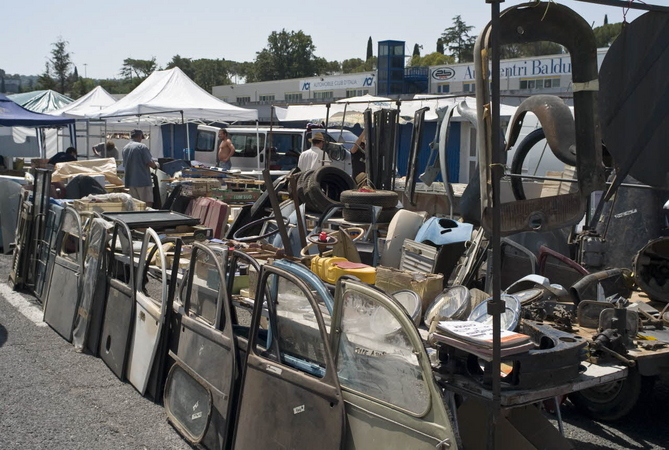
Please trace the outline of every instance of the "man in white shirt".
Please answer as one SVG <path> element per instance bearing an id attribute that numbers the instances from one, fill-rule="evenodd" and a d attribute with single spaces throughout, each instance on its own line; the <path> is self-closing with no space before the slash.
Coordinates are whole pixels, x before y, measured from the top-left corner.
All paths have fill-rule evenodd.
<path id="1" fill-rule="evenodd" d="M 303 172 L 309 170 L 316 169 L 322 165 L 329 165 L 330 163 L 329 157 L 325 153 L 323 149 L 325 143 L 325 139 L 323 133 L 317 131 L 310 140 L 312 144 L 312 147 L 301 154 L 298 161 L 298 168 Z M 324 164 L 321 160 L 325 159 Z"/>

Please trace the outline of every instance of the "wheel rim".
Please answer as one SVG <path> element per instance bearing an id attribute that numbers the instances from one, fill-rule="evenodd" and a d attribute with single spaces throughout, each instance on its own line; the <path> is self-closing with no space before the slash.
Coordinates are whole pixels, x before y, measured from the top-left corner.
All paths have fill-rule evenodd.
<path id="1" fill-rule="evenodd" d="M 617 397 L 622 391 L 624 384 L 624 380 L 619 380 L 613 382 L 587 389 L 580 392 L 583 397 L 590 402 L 603 404 L 609 402 Z"/>

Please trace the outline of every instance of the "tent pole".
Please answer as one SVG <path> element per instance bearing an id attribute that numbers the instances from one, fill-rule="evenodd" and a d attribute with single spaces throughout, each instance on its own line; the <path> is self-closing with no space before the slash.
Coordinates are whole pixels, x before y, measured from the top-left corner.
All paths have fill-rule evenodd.
<path id="1" fill-rule="evenodd" d="M 186 128 L 186 141 L 187 158 L 189 161 L 191 160 L 190 155 L 190 137 L 189 128 L 187 123 L 185 123 L 183 111 L 180 111 L 182 122 L 182 124 L 184 124 Z"/>
<path id="2" fill-rule="evenodd" d="M 86 140 L 85 138 L 86 146 L 86 153 L 87 159 L 90 159 L 90 148 L 91 150 L 90 141 L 90 120 L 86 118 Z"/>

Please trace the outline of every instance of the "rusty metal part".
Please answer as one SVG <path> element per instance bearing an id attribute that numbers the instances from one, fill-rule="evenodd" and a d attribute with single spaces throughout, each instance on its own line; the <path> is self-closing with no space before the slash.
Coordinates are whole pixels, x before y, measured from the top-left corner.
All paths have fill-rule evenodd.
<path id="1" fill-rule="evenodd" d="M 573 117 L 569 108 L 560 97 L 549 95 L 535 95 L 523 101 L 517 109 L 511 121 L 511 129 L 507 137 L 506 152 L 515 145 L 525 117 L 528 112 L 534 113 L 540 122 L 550 149 L 561 162 L 573 166 L 577 164 L 576 151 L 576 140 Z"/>
<path id="2" fill-rule="evenodd" d="M 601 142 L 597 109 L 597 81 L 598 77 L 596 53 L 597 48 L 593 31 L 587 22 L 572 10 L 560 4 L 541 2 L 514 6 L 504 11 L 500 21 L 500 44 L 527 43 L 541 41 L 557 42 L 567 48 L 572 58 L 574 90 L 575 132 L 577 155 L 577 173 L 588 175 L 579 177 L 579 193 L 542 199 L 538 203 L 531 200 L 515 202 L 502 210 L 502 235 L 527 230 L 546 231 L 577 222 L 585 211 L 585 198 L 592 192 L 604 187 L 604 168 L 602 163 Z M 482 215 L 482 223 L 488 232 L 491 228 L 491 209 L 493 205 L 491 186 L 492 171 L 501 169 L 492 164 L 493 153 L 502 150 L 492 147 L 492 130 L 491 123 L 488 60 L 491 43 L 491 25 L 488 24 L 477 40 L 475 48 L 478 129 L 479 163 Z"/>
<path id="3" fill-rule="evenodd" d="M 585 300 L 584 296 L 589 289 L 601 282 L 612 278 L 617 279 L 621 279 L 630 272 L 623 269 L 609 269 L 584 276 L 581 280 L 576 283 L 569 289 L 576 305 L 578 305 L 581 300 Z M 620 288 L 622 294 L 628 294 L 622 296 L 629 296 L 629 289 L 622 282 L 615 285 Z"/>

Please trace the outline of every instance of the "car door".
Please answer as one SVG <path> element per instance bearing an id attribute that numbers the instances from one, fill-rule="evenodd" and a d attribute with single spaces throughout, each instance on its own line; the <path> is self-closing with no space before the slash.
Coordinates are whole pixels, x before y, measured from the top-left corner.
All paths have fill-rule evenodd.
<path id="1" fill-rule="evenodd" d="M 76 210 L 67 206 L 63 213 L 56 243 L 56 255 L 49 283 L 50 286 L 44 308 L 44 320 L 67 341 L 71 342 L 74 323 L 80 297 L 84 258 L 84 243 L 81 219 Z"/>
<path id="2" fill-rule="evenodd" d="M 402 306 L 380 290 L 350 277 L 343 277 L 337 282 L 331 340 L 337 372 L 345 405 L 347 424 L 344 448 L 351 449 L 383 448 L 388 449 L 442 449 L 457 445 L 452 424 L 433 376 L 430 362 L 417 330 Z"/>
<path id="3" fill-rule="evenodd" d="M 139 258 L 139 266 L 136 274 L 134 324 L 129 347 L 127 377 L 131 384 L 144 396 L 147 386 L 164 326 L 166 312 L 168 289 L 166 257 L 160 239 L 155 231 L 150 228 L 145 231 L 142 247 Z M 155 256 L 155 264 L 150 260 Z"/>
<path id="4" fill-rule="evenodd" d="M 345 428 L 343 403 L 330 349 L 327 329 L 313 294 L 302 280 L 282 269 L 266 264 L 261 270 L 257 291 L 237 415 L 234 448 L 238 450 L 263 448 L 302 449 L 317 447 L 322 450 L 340 449 Z"/>
<path id="5" fill-rule="evenodd" d="M 128 344 L 131 332 L 135 298 L 135 269 L 133 245 L 130 230 L 124 222 L 115 220 L 113 233 L 108 252 L 108 288 L 99 351 L 100 356 L 116 376 L 123 380 L 125 379 L 128 351 Z"/>
<path id="6" fill-rule="evenodd" d="M 233 336 L 230 306 L 225 287 L 225 277 L 220 259 L 215 252 L 201 244 L 195 242 L 187 280 L 182 295 L 183 310 L 181 311 L 178 350 L 169 354 L 175 362 L 167 378 L 164 402 L 169 419 L 186 439 L 192 444 L 211 449 L 225 448 L 229 437 L 232 391 L 237 376 L 235 343 Z"/>

